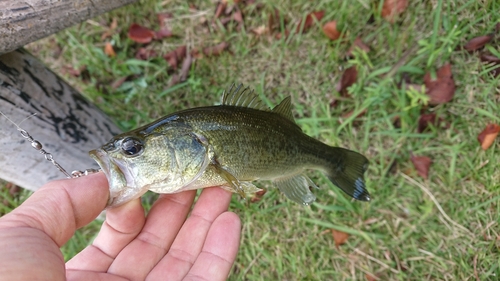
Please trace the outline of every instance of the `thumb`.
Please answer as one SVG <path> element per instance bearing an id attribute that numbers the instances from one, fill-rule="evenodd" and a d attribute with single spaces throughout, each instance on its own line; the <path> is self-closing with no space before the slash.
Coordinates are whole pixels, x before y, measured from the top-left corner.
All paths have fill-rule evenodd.
<path id="1" fill-rule="evenodd" d="M 74 234 L 75 230 L 89 223 L 98 216 L 101 211 L 105 208 L 109 195 L 108 183 L 104 174 L 101 172 L 73 179 L 68 179 L 55 181 L 48 183 L 38 190 L 19 207 L 10 213 L 4 216 L 0 221 L 0 228 L 11 227 L 27 227 L 39 229 L 44 232 L 56 242 L 59 247 L 68 241 L 70 237 Z"/>

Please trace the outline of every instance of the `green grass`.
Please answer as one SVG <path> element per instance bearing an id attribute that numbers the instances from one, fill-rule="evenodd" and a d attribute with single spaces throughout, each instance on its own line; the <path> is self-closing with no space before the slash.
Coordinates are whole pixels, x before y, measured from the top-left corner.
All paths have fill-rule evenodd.
<path id="1" fill-rule="evenodd" d="M 374 200 L 369 203 L 352 201 L 336 188 L 322 174 L 311 172 L 321 189 L 315 192 L 319 200 L 310 207 L 303 207 L 288 200 L 272 188 L 259 203 L 249 204 L 234 195 L 230 209 L 239 215 L 243 223 L 241 246 L 230 280 L 366 280 L 365 274 L 375 275 L 382 280 L 477 280 L 497 280 L 500 274 L 499 227 L 500 200 L 499 141 L 483 152 L 476 139 L 479 132 L 490 122 L 500 123 L 500 78 L 489 77 L 477 55 L 457 49 L 471 38 L 492 32 L 500 14 L 500 4 L 495 0 L 413 1 L 397 23 L 392 25 L 380 17 L 378 1 L 261 1 L 263 8 L 242 6 L 246 26 L 238 32 L 235 25 L 211 27 L 201 24 L 202 17 L 211 22 L 215 5 L 200 1 L 197 14 L 190 13 L 188 3 L 181 1 L 152 1 L 148 0 L 104 15 L 29 46 L 30 50 L 57 72 L 64 73 L 65 67 L 86 67 L 89 75 L 85 79 L 65 76 L 67 80 L 114 119 L 125 131 L 177 110 L 218 103 L 221 91 L 233 82 L 242 82 L 254 88 L 271 107 L 288 95 L 292 96 L 296 120 L 306 133 L 331 145 L 346 147 L 363 153 L 371 160 L 366 182 Z M 168 24 L 178 36 L 153 43 L 152 47 L 161 55 L 185 44 L 199 48 L 224 41 L 231 42 L 230 51 L 215 57 L 207 57 L 195 61 L 187 81 L 171 89 L 167 87 L 172 75 L 162 58 L 146 62 L 134 60 L 134 54 L 139 46 L 126 37 L 127 28 L 134 22 L 157 29 L 156 12 L 170 11 L 177 17 Z M 400 89 L 399 83 L 405 75 L 414 83 L 422 83 L 424 72 L 433 72 L 447 61 L 451 62 L 457 89 L 452 102 L 434 107 L 425 106 L 425 96 Z M 255 36 L 250 30 L 267 23 L 269 12 L 278 8 L 290 21 L 292 31 L 300 19 L 315 10 L 325 10 L 325 17 L 307 32 L 279 40 L 272 35 Z M 336 19 L 350 43 L 358 36 L 373 49 L 367 54 L 357 52 L 354 59 L 346 61 L 343 56 L 351 44 L 328 40 L 321 30 L 322 23 Z M 80 231 L 62 250 L 68 259 L 91 241 L 100 225 L 95 222 Z M 352 65 L 358 68 L 358 82 L 350 88 L 350 98 L 341 98 L 334 88 L 344 69 Z M 433 127 L 424 133 L 417 133 L 417 121 L 421 112 L 436 112 L 450 127 Z M 431 157 L 433 161 L 428 181 L 417 176 L 410 161 L 410 152 Z M 110 39 L 117 53 L 114 59 L 103 54 L 104 43 L 101 36 L 114 17 L 118 19 L 118 30 Z M 351 234 L 347 243 L 336 248 L 329 229 L 336 229 Z M 410 48 L 410 54 L 400 69 L 390 70 Z M 124 76 L 132 77 L 116 90 L 109 85 Z M 339 116 L 351 111 L 356 112 L 340 124 Z M 498 43 L 486 46 L 495 52 L 500 52 Z M 366 115 L 354 120 L 356 113 L 366 109 Z M 330 107 L 333 98 L 341 99 L 338 106 Z M 393 125 L 396 115 L 400 120 L 400 126 Z"/>

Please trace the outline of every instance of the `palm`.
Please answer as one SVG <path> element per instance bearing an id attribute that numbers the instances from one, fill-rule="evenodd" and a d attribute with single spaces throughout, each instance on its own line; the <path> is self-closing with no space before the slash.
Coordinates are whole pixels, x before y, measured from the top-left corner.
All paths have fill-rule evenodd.
<path id="1" fill-rule="evenodd" d="M 101 280 L 179 280 L 186 279 L 225 280 L 232 265 L 238 247 L 240 223 L 235 214 L 226 212 L 231 196 L 228 192 L 218 188 L 210 188 L 203 192 L 188 219 L 185 220 L 193 201 L 195 195 L 194 191 L 160 197 L 145 219 L 142 207 L 138 201 L 123 207 L 109 210 L 102 228 L 94 243 L 69 261 L 66 266 L 68 279 Z"/>

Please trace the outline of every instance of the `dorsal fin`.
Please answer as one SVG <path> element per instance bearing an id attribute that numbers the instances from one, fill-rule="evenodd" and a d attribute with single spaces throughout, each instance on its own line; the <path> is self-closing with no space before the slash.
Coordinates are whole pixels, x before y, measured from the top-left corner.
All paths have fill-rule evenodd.
<path id="1" fill-rule="evenodd" d="M 295 123 L 291 108 L 291 98 L 292 97 L 288 96 L 279 104 L 272 109 L 272 112 L 276 113 L 290 120 Z"/>
<path id="2" fill-rule="evenodd" d="M 235 87 L 235 84 L 232 84 L 228 91 L 224 91 L 222 99 L 222 105 L 234 106 L 251 108 L 266 111 L 270 110 L 260 99 L 256 93 L 248 87 L 242 89 L 243 85 L 241 84 Z"/>

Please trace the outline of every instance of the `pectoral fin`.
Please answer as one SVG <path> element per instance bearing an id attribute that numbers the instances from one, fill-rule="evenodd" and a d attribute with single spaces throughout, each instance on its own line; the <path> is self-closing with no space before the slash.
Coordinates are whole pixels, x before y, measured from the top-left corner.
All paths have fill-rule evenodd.
<path id="1" fill-rule="evenodd" d="M 227 183 L 228 187 L 227 190 L 238 193 L 241 197 L 246 198 L 246 193 L 254 193 L 260 190 L 256 186 L 249 182 L 243 181 L 239 181 L 229 170 L 218 163 L 212 163 L 212 165 L 215 169 L 215 172 L 221 176 Z"/>
<path id="2" fill-rule="evenodd" d="M 279 178 L 273 181 L 279 189 L 282 192 L 291 200 L 301 204 L 308 205 L 315 201 L 316 198 L 314 194 L 310 191 L 309 187 L 313 187 L 318 188 L 307 176 L 303 175 L 294 175 L 292 176 Z"/>

